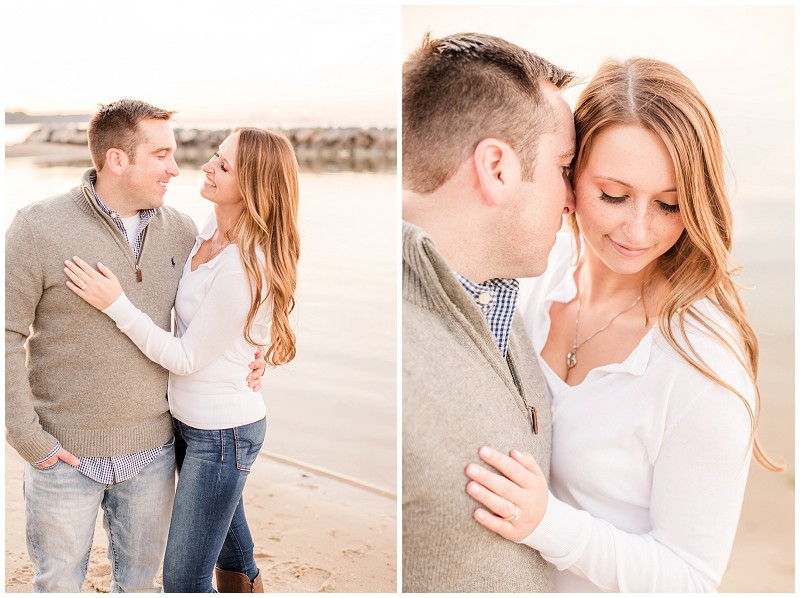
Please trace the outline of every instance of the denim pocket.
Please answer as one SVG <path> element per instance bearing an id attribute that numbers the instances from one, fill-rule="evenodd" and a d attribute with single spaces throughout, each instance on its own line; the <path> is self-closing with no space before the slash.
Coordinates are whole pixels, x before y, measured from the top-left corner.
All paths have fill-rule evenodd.
<path id="1" fill-rule="evenodd" d="M 266 418 L 253 423 L 233 428 L 236 456 L 237 469 L 244 471 L 249 471 L 256 459 L 264 441 L 266 426 Z"/>
<path id="2" fill-rule="evenodd" d="M 35 465 L 31 464 L 34 469 L 38 471 L 50 471 L 56 468 L 62 461 L 58 458 L 53 464 L 46 467 L 39 467 Z"/>

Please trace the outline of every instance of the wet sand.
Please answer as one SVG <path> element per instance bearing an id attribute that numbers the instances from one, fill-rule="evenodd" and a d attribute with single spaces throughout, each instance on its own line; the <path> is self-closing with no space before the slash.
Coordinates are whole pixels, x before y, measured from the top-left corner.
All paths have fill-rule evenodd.
<path id="1" fill-rule="evenodd" d="M 767 334 L 760 335 L 761 345 L 760 378 L 763 405 L 759 434 L 763 447 L 771 457 L 786 463 L 786 471 L 778 473 L 770 472 L 754 462 L 751 466 L 741 518 L 728 568 L 719 591 L 724 592 L 795 592 L 795 515 L 794 510 L 795 498 L 794 427 L 795 417 L 793 380 L 785 373 L 794 371 L 793 331 L 789 330 L 777 338 Z"/>
<path id="2" fill-rule="evenodd" d="M 264 577 L 265 589 L 269 592 L 394 592 L 396 588 L 396 522 L 395 499 L 384 494 L 278 461 L 262 454 L 253 467 L 245 489 L 245 505 L 256 546 L 256 559 Z M 6 443 L 6 571 L 6 592 L 30 592 L 33 574 L 24 539 L 24 507 L 22 495 L 22 474 L 24 463 L 14 450 Z M 98 516 L 87 576 L 83 588 L 84 592 L 110 592 L 110 566 L 106 555 L 107 543 L 101 520 Z"/>

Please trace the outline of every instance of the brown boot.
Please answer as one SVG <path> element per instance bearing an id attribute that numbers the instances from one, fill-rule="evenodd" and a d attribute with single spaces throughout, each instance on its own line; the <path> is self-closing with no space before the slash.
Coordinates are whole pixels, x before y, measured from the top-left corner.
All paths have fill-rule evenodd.
<path id="1" fill-rule="evenodd" d="M 255 579 L 251 582 L 246 574 L 225 570 L 215 567 L 215 576 L 218 593 L 264 593 L 263 583 L 260 569 Z"/>

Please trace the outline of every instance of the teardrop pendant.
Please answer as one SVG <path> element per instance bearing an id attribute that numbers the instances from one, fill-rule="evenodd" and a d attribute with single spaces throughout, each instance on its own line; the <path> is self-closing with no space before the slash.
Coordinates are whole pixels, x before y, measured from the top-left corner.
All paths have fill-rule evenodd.
<path id="1" fill-rule="evenodd" d="M 572 351 L 567 354 L 566 361 L 568 370 L 576 366 L 577 364 L 577 358 L 576 351 Z"/>

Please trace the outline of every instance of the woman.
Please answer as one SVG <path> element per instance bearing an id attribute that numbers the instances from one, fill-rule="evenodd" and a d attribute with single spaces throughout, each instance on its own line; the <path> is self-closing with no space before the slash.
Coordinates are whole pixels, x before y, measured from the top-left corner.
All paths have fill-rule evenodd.
<path id="1" fill-rule="evenodd" d="M 467 492 L 485 507 L 474 510 L 475 520 L 506 538 L 529 545 L 556 566 L 557 591 L 714 591 L 720 584 L 733 543 L 753 447 L 758 462 L 777 471 L 754 441 L 759 404 L 756 382 L 758 341 L 746 318 L 728 264 L 731 241 L 731 216 L 724 185 L 721 143 L 715 120 L 695 87 L 678 69 L 659 61 L 639 58 L 605 62 L 580 97 L 575 112 L 578 149 L 574 174 L 576 208 L 571 220 L 574 236 L 561 232 L 544 276 L 527 282 L 521 312 L 552 395 L 553 445 L 549 491 L 545 477 L 531 456 L 513 450 L 509 457 L 482 446 L 479 457 L 504 475 L 497 475 L 474 463 L 467 466 Z"/>
<path id="2" fill-rule="evenodd" d="M 274 366 L 288 363 L 295 355 L 295 338 L 287 319 L 293 308 L 299 245 L 297 222 L 298 190 L 298 165 L 289 141 L 279 134 L 252 128 L 240 128 L 227 137 L 203 169 L 206 175 L 200 194 L 214 204 L 214 210 L 199 236 L 184 268 L 175 303 L 176 337 L 161 329 L 128 301 L 112 271 L 98 263 L 99 272 L 78 258 L 66 262 L 67 286 L 76 294 L 111 317 L 147 356 L 170 371 L 169 402 L 176 434 L 176 451 L 179 476 L 164 562 L 165 591 L 212 592 L 212 572 L 216 569 L 217 589 L 221 592 L 263 592 L 263 582 L 253 556 L 253 543 L 244 514 L 242 494 L 247 475 L 261 447 L 265 432 L 265 404 L 241 379 L 242 371 L 252 359 L 253 346 L 266 345 L 265 363 Z"/>

